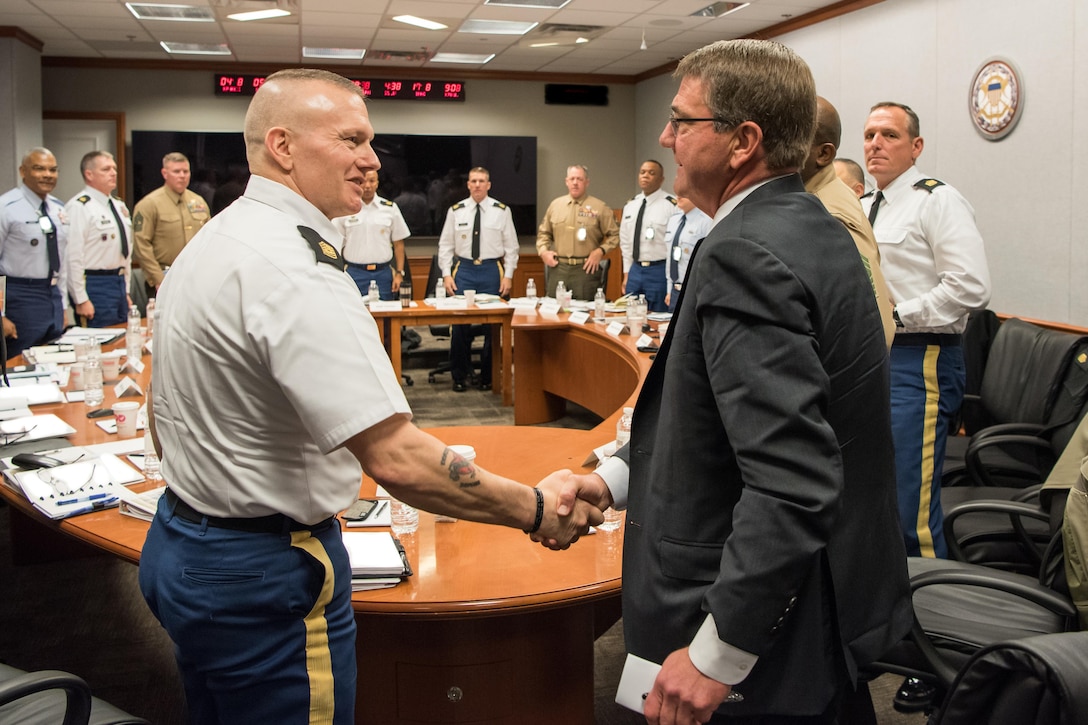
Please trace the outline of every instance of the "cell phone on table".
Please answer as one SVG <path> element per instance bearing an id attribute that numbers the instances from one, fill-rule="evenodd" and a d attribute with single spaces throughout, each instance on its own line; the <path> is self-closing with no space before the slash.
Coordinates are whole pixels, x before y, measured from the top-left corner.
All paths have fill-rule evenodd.
<path id="1" fill-rule="evenodd" d="M 359 499 L 344 511 L 343 518 L 348 521 L 365 521 L 378 505 L 378 501 L 374 499 Z"/>

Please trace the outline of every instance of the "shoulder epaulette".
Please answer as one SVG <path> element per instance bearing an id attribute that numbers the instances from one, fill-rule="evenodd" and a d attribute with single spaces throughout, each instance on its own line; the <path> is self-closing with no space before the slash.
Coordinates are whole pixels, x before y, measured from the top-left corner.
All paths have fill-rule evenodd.
<path id="1" fill-rule="evenodd" d="M 929 178 L 920 180 L 914 184 L 914 188 L 923 189 L 931 193 L 936 188 L 945 184 L 941 181 L 934 179 Z"/>
<path id="2" fill-rule="evenodd" d="M 637 194 L 636 196 L 633 196 L 625 202 L 625 204 L 635 200 L 637 198 Z"/>
<path id="3" fill-rule="evenodd" d="M 669 202 L 676 206 L 678 203 L 676 198 L 670 195 L 666 194 L 665 197 Z"/>
<path id="4" fill-rule="evenodd" d="M 507 207 L 504 203 L 497 201 L 493 201 L 493 206 L 500 209 L 505 210 Z"/>
<path id="5" fill-rule="evenodd" d="M 453 210 L 457 210 L 465 207 L 465 203 L 463 202 L 458 202 L 451 206 L 452 211 Z"/>
<path id="6" fill-rule="evenodd" d="M 299 224 L 297 228 L 302 236 L 309 244 L 314 252 L 317 263 L 325 263 L 333 266 L 343 272 L 346 268 L 345 263 L 334 246 L 328 242 L 322 239 L 320 234 L 314 229 Z"/>
<path id="7" fill-rule="evenodd" d="M 75 199 L 82 204 L 87 204 L 85 203 L 89 202 L 91 197 L 85 194 L 80 196 Z"/>
<path id="8" fill-rule="evenodd" d="M 392 207 L 394 206 L 394 202 L 385 199 L 381 199 L 380 204 L 384 206 Z"/>
<path id="9" fill-rule="evenodd" d="M 860 198 L 863 199 L 871 197 L 874 195 L 874 191 L 870 190 L 861 196 Z"/>

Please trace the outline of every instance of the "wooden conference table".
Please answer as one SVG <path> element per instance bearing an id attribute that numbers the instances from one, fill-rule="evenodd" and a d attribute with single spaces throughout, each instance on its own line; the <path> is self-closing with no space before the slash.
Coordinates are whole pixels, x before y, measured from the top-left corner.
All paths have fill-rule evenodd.
<path id="1" fill-rule="evenodd" d="M 421 512 L 419 531 L 403 540 L 415 574 L 394 588 L 353 594 L 358 632 L 359 691 L 356 709 L 358 723 L 593 723 L 593 641 L 619 618 L 622 531 L 586 536 L 565 552 L 547 551 L 516 530 L 467 522 L 438 523 L 430 513 Z M 511 426 L 435 428 L 432 432 L 447 443 L 473 444 L 481 466 L 531 485 L 558 468 L 580 469 L 590 451 L 613 438 L 619 408 L 632 402 L 649 364 L 648 355 L 635 351 L 634 337 L 605 335 L 603 325 L 571 325 L 565 314 L 548 318 L 534 312 L 506 315 L 517 337 L 518 403 L 516 418 L 540 422 L 561 415 L 564 395 L 605 417 L 604 423 L 592 430 Z M 56 522 L 45 519 L 22 496 L 0 484 L 0 491 L 12 506 L 11 527 L 13 554 L 17 563 L 29 563 L 71 554 L 72 539 L 137 564 L 149 524 L 110 509 Z M 70 442 L 85 445 L 116 440 L 87 419 L 83 403 L 35 406 L 33 413 L 55 413 L 77 429 Z M 145 389 L 150 376 L 150 364 L 141 376 L 131 376 Z M 375 483 L 364 477 L 361 492 L 372 494 Z M 107 382 L 105 406 L 117 402 Z"/>

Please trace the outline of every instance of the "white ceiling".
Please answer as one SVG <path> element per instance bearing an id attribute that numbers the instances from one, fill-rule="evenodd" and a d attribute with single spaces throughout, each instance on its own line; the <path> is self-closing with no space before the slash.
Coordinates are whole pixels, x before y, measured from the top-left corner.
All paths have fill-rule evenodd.
<path id="1" fill-rule="evenodd" d="M 16 26 L 44 42 L 43 55 L 80 58 L 203 61 L 382 68 L 428 68 L 456 74 L 459 70 L 633 76 L 664 65 L 709 42 L 744 36 L 832 4 L 837 0 L 752 0 L 749 6 L 720 18 L 692 17 L 692 13 L 710 4 L 712 0 L 572 0 L 561 9 L 493 6 L 481 0 L 148 0 L 142 1 L 215 7 L 217 21 L 204 23 L 136 20 L 121 0 L 0 0 L 0 26 Z M 541 41 L 540 25 L 526 36 L 468 34 L 457 32 L 463 21 L 472 18 L 600 27 L 587 43 L 538 48 L 525 47 L 530 40 Z M 160 41 L 227 44 L 232 56 L 170 55 L 160 47 Z M 303 58 L 302 47 L 361 48 L 367 51 L 364 59 L 349 62 Z M 246 22 L 226 19 L 228 13 L 273 7 L 277 4 L 297 12 L 287 18 Z M 495 53 L 487 64 L 449 64 L 425 60 L 436 52 Z M 449 28 L 430 32 L 391 20 L 402 13 L 439 21 Z M 382 51 L 419 54 L 420 59 L 382 58 Z M 549 37 L 571 43 L 577 32 L 562 32 Z M 644 35 L 647 49 L 639 49 Z"/>

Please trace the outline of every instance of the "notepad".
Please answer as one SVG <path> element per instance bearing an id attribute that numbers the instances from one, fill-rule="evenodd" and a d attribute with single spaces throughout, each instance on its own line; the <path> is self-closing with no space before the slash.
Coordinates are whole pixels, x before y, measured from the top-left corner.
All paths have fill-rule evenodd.
<path id="1" fill-rule="evenodd" d="M 399 577 L 404 569 L 403 561 L 391 534 L 387 532 L 343 532 L 342 537 L 348 553 L 353 577 Z"/>

